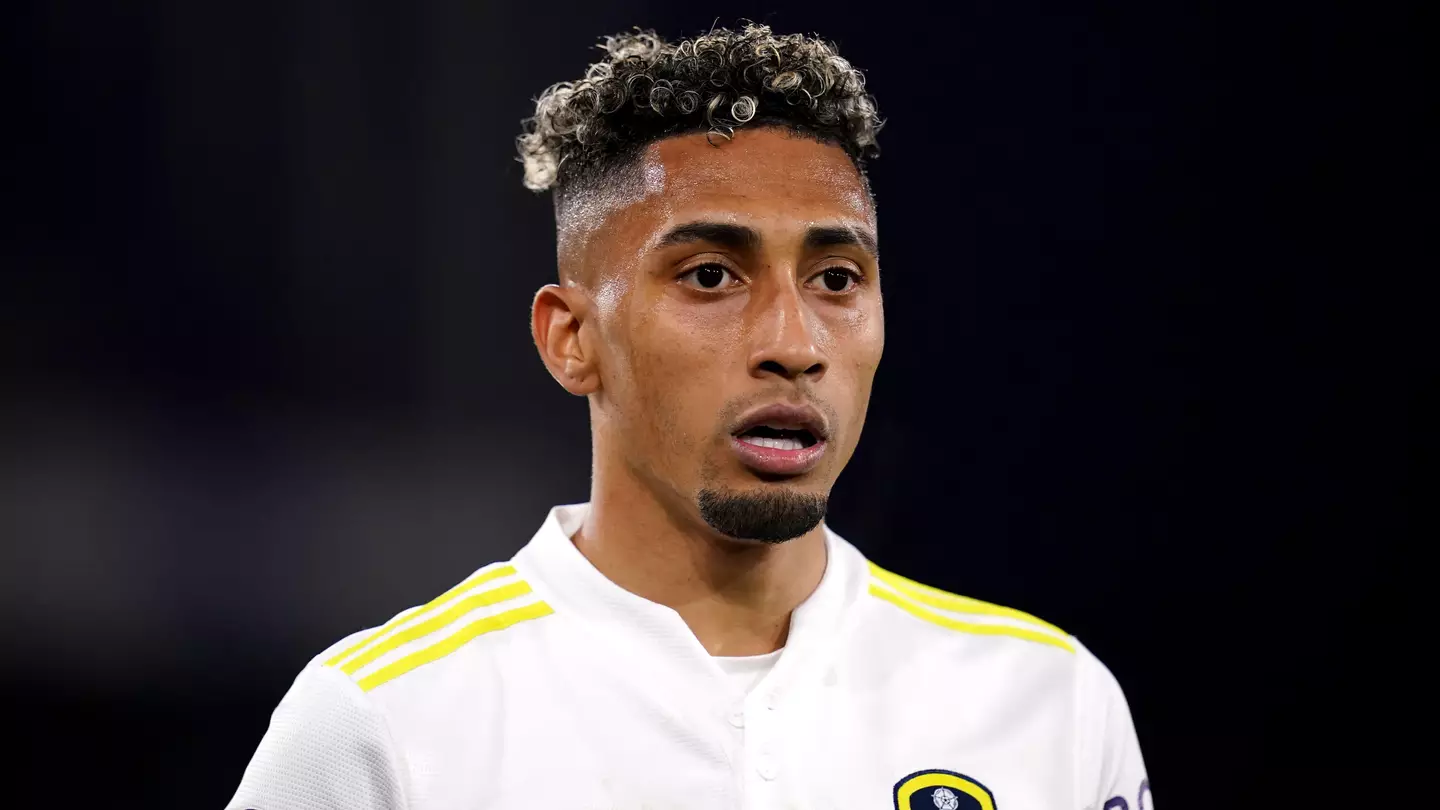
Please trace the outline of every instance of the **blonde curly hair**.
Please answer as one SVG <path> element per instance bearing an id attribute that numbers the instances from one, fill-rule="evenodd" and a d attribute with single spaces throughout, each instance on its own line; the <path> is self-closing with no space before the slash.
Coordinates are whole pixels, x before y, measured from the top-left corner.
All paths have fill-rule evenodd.
<path id="1" fill-rule="evenodd" d="M 517 143 L 526 187 L 538 192 L 553 189 L 562 193 L 573 185 L 584 185 L 635 159 L 645 145 L 672 135 L 703 131 L 710 137 L 729 138 L 740 125 L 777 125 L 843 148 L 865 177 L 865 160 L 879 154 L 876 136 L 883 124 L 872 96 L 865 92 L 865 76 L 838 53 L 834 45 L 817 37 L 799 34 L 775 35 L 767 25 L 748 24 L 738 31 L 721 28 L 679 42 L 667 42 L 648 30 L 605 37 L 601 47 L 606 57 L 588 67 L 582 80 L 553 84 L 537 98 L 534 116 L 525 120 Z"/>

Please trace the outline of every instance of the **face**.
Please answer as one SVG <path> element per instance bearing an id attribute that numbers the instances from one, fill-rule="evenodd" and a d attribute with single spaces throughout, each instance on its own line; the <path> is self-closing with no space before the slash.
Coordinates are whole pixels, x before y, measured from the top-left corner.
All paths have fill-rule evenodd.
<path id="1" fill-rule="evenodd" d="M 556 323 L 536 298 L 536 337 L 552 371 L 570 390 L 590 396 L 598 465 L 617 463 L 668 507 L 698 518 L 723 536 L 775 542 L 804 534 L 822 519 L 828 494 L 859 440 L 884 336 L 874 210 L 857 171 L 842 149 L 775 129 L 741 130 L 729 141 L 695 134 L 665 139 L 647 149 L 635 186 L 571 215 L 561 236 L 562 279 L 551 304 L 569 309 Z"/>

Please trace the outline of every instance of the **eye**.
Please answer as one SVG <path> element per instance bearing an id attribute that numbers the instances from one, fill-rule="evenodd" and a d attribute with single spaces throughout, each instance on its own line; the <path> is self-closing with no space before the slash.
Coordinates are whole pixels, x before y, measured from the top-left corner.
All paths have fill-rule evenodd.
<path id="1" fill-rule="evenodd" d="M 690 287 L 704 290 L 720 290 L 737 281 L 732 273 L 722 265 L 715 263 L 707 263 L 696 267 L 678 277 Z"/>
<path id="2" fill-rule="evenodd" d="M 853 291 L 859 284 L 861 279 L 855 271 L 841 267 L 833 267 L 825 270 L 815 276 L 813 280 L 818 280 L 827 292 L 834 293 L 845 293 Z"/>

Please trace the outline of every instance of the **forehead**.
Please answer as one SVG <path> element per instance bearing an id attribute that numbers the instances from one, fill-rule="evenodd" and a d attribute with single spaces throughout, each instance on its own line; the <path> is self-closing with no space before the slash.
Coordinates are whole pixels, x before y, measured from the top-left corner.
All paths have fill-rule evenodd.
<path id="1" fill-rule="evenodd" d="M 558 221 L 558 255 L 562 277 L 597 280 L 629 269 L 659 234 L 676 224 L 703 220 L 742 223 L 765 234 L 783 231 L 792 235 L 810 226 L 865 225 L 872 233 L 875 229 L 874 209 L 859 172 L 843 149 L 775 128 L 738 129 L 731 140 L 699 133 L 671 137 L 649 145 L 639 159 L 636 174 L 572 202 Z"/>
<path id="2" fill-rule="evenodd" d="M 691 213 L 781 215 L 806 219 L 847 219 L 873 223 L 871 204 L 858 170 L 840 147 L 772 127 L 736 131 L 731 140 L 699 132 L 665 139 L 648 146 L 639 164 L 647 198 L 659 204 L 667 219 Z"/>

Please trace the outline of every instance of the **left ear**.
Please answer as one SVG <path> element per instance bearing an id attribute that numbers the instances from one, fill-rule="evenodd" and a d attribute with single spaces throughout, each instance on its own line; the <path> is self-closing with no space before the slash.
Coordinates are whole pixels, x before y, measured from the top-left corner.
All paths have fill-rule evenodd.
<path id="1" fill-rule="evenodd" d="M 585 347 L 581 332 L 588 309 L 588 302 L 581 291 L 574 287 L 565 287 L 555 284 L 547 284 L 538 291 L 532 303 L 532 336 L 541 358 L 554 379 L 572 395 L 585 396 L 599 390 L 600 380 L 596 359 Z"/>

